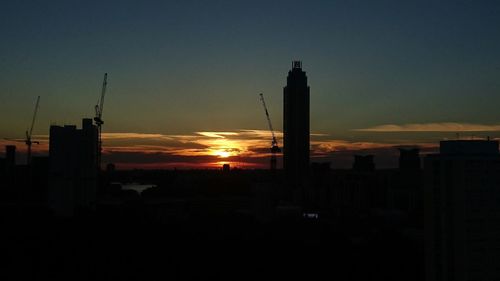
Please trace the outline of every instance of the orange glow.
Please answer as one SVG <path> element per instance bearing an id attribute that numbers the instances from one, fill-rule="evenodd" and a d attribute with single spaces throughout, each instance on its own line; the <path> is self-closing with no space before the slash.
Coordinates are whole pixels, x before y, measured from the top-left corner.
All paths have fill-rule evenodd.
<path id="1" fill-rule="evenodd" d="M 223 150 L 216 150 L 215 152 L 214 150 L 214 155 L 219 157 L 222 158 L 227 158 L 231 156 L 231 152 Z"/>
<path id="2" fill-rule="evenodd" d="M 213 137 L 199 140 L 200 143 L 206 146 L 208 151 L 208 155 L 215 156 L 222 158 L 226 158 L 234 156 L 238 156 L 244 153 L 247 149 L 246 145 L 238 139 L 230 139 L 223 136 Z"/>
<path id="3" fill-rule="evenodd" d="M 104 133 L 103 161 L 108 162 L 114 162 L 119 168 L 128 169 L 140 168 L 149 169 L 220 169 L 223 164 L 230 164 L 232 169 L 237 168 L 247 169 L 268 167 L 270 153 L 269 149 L 271 133 L 265 130 L 238 130 L 230 132 L 226 131 L 222 132 L 196 132 L 189 134 L 176 135 L 131 133 Z M 340 154 L 346 155 L 362 151 L 373 153 L 377 151 L 389 150 L 394 151 L 398 146 L 415 145 L 424 150 L 433 151 L 437 150 L 438 144 L 433 142 L 420 142 L 413 140 L 401 140 L 397 139 L 389 142 L 354 141 L 330 138 L 326 135 L 316 133 L 311 135 L 311 157 L 322 158 L 335 157 Z M 32 147 L 35 156 L 48 155 L 49 140 L 47 135 L 35 135 L 35 139 L 41 143 Z M 25 153 L 26 147 L 22 138 L 16 141 L 0 140 L 0 156 L 2 147 L 8 144 L 16 145 L 18 153 Z M 282 145 L 282 132 L 276 132 L 280 146 Z M 23 159 L 22 155 L 19 159 Z"/>

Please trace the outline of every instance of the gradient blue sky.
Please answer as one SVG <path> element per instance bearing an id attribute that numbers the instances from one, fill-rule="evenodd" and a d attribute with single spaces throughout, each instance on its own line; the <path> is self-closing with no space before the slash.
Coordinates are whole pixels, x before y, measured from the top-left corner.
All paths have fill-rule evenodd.
<path id="1" fill-rule="evenodd" d="M 302 60 L 311 88 L 311 130 L 326 135 L 328 139 L 361 142 L 435 141 L 455 135 L 456 127 L 428 132 L 396 132 L 352 131 L 388 124 L 402 125 L 417 123 L 433 127 L 434 123 L 450 122 L 477 125 L 498 125 L 500 97 L 500 1 L 175 1 L 69 1 L 3 1 L 0 13 L 0 137 L 22 137 L 30 120 L 36 95 L 43 96 L 34 134 L 47 135 L 50 124 L 79 124 L 82 117 L 93 115 L 93 108 L 98 98 L 103 72 L 109 72 L 109 88 L 104 111 L 105 131 L 119 133 L 191 134 L 202 131 L 234 131 L 244 129 L 267 129 L 266 123 L 258 97 L 260 91 L 265 94 L 275 127 L 280 130 L 282 126 L 282 91 L 292 59 Z M 500 136 L 497 129 L 490 129 L 487 135 Z"/>

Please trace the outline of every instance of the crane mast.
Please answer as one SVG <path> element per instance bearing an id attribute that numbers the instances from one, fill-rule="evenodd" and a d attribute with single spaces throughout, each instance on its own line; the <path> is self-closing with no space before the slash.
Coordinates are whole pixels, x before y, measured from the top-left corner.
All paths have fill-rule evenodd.
<path id="1" fill-rule="evenodd" d="M 103 108 L 105 95 L 107 87 L 107 73 L 105 73 L 102 85 L 101 94 L 100 98 L 95 106 L 95 115 L 94 120 L 98 130 L 98 140 L 97 155 L 96 159 L 99 172 L 101 168 L 101 163 L 102 143 L 102 139 L 101 134 L 102 130 L 102 126 L 104 123 L 102 119 Z"/>
<path id="2" fill-rule="evenodd" d="M 277 165 L 277 161 L 276 154 L 282 151 L 280 149 L 278 146 L 278 143 L 276 138 L 272 124 L 265 101 L 264 96 L 261 92 L 260 97 L 266 116 L 268 123 L 269 129 L 271 133 L 272 137 L 271 148 L 271 152 L 270 169 L 272 170 L 276 170 Z"/>
<path id="3" fill-rule="evenodd" d="M 32 134 L 36 118 L 39 106 L 40 96 L 37 97 L 37 98 L 30 128 L 26 131 L 26 136 L 25 143 L 27 146 L 27 164 L 30 165 L 31 163 L 31 147 L 33 143 L 38 144 L 40 143 L 37 141 L 32 141 Z"/>

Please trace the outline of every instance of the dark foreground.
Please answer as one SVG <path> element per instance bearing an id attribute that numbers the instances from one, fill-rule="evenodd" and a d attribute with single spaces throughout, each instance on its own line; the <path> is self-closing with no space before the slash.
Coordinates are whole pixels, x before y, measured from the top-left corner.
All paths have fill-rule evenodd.
<path id="1" fill-rule="evenodd" d="M 139 203 L 110 210 L 110 208 L 82 214 L 70 219 L 56 219 L 41 208 L 5 207 L 3 211 L 0 250 L 4 259 L 0 273 L 0 280 L 174 280 L 258 280 L 265 279 L 286 280 L 290 279 L 315 280 L 423 280 L 423 250 L 417 239 L 401 232 L 389 224 L 367 220 L 344 223 L 339 221 L 285 217 L 269 223 L 256 222 L 253 218 L 244 214 L 234 214 L 212 217 L 200 213 L 192 215 L 186 220 L 169 220 L 163 223 L 151 218 Z"/>

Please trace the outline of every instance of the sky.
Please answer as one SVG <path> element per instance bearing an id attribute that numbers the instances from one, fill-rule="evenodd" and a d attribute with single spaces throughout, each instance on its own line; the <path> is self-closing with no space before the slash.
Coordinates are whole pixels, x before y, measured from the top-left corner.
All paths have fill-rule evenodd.
<path id="1" fill-rule="evenodd" d="M 32 117 L 36 97 L 41 96 L 40 107 L 33 134 L 42 144 L 33 147 L 37 155 L 46 154 L 49 125 L 80 124 L 83 117 L 93 117 L 104 73 L 108 72 L 108 89 L 103 112 L 105 161 L 124 168 L 216 167 L 225 162 L 242 167 L 263 167 L 267 165 L 270 142 L 267 124 L 258 93 L 264 93 L 274 127 L 281 137 L 283 108 L 283 89 L 292 60 L 301 60 L 311 89 L 311 154 L 314 161 L 330 161 L 333 167 L 350 167 L 353 154 L 375 154 L 379 167 L 396 166 L 397 147 L 417 145 L 425 152 L 432 152 L 442 139 L 465 138 L 500 137 L 499 105 L 500 101 L 500 1 L 233 1 L 4 1 L 0 10 L 0 128 L 1 145 L 15 143 L 4 139 L 22 139 Z M 25 148 L 22 143 L 17 143 L 21 154 Z"/>

